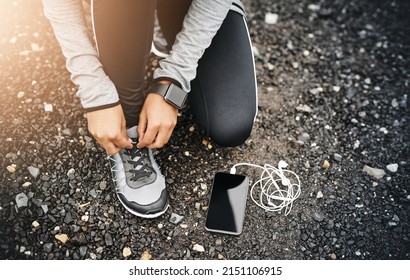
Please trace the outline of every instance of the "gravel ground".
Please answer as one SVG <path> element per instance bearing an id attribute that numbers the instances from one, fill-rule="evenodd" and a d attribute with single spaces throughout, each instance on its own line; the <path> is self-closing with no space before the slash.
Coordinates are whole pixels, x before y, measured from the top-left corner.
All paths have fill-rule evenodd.
<path id="1" fill-rule="evenodd" d="M 84 114 L 64 66 L 64 60 L 48 23 L 43 16 L 40 1 L 1 1 L 0 52 L 0 111 L 0 259 L 329 259 L 409 259 L 410 170 L 409 129 L 410 36 L 409 1 L 351 1 L 337 0 L 316 2 L 288 0 L 265 1 L 259 0 L 247 1 L 249 27 L 254 47 L 259 91 L 259 112 L 251 138 L 240 147 L 224 149 L 213 144 L 194 123 L 187 109 L 181 114 L 176 130 L 169 144 L 157 152 L 157 157 L 167 178 L 171 199 L 171 207 L 165 215 L 152 220 L 140 219 L 126 212 L 115 197 L 104 152 L 88 134 Z M 287 160 L 290 169 L 299 174 L 302 184 L 302 195 L 296 200 L 290 214 L 265 212 L 248 199 L 243 233 L 239 237 L 212 233 L 203 230 L 213 174 L 218 171 L 228 171 L 231 165 L 238 162 L 269 163 L 275 165 L 281 159 Z M 278 21 L 272 25 L 265 22 L 266 13 L 278 14 Z M 254 181 L 259 174 L 253 169 L 241 168 L 239 172 L 248 174 Z M 170 221 L 172 212 L 183 217 L 177 224 Z M 370 174 L 364 171 L 365 166 L 380 169 Z"/>

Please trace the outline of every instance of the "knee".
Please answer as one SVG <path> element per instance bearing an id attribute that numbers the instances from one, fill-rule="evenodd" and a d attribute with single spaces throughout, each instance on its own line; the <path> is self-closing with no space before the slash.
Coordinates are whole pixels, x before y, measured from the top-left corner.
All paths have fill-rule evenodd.
<path id="1" fill-rule="evenodd" d="M 253 124 L 253 119 L 245 123 L 243 122 L 219 123 L 211 128 L 209 131 L 209 135 L 213 142 L 220 146 L 227 147 L 234 147 L 243 144 L 250 135 L 252 130 Z"/>

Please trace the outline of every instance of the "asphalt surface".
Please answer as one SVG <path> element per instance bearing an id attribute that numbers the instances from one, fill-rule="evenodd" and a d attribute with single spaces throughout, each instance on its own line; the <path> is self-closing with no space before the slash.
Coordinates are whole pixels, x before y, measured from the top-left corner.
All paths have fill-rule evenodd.
<path id="1" fill-rule="evenodd" d="M 408 1 L 351 1 L 337 0 L 312 3 L 308 1 L 246 1 L 249 28 L 255 54 L 259 95 L 259 111 L 251 137 L 238 148 L 222 148 L 212 143 L 194 122 L 186 108 L 179 117 L 177 127 L 169 144 L 157 152 L 157 158 L 167 178 L 171 207 L 163 216 L 150 220 L 138 218 L 128 213 L 117 200 L 111 182 L 106 156 L 87 132 L 86 120 L 50 26 L 43 15 L 40 1 L 2 1 L 0 13 L 0 170 L 0 259 L 331 259 L 409 259 L 410 169 L 409 131 L 410 25 Z M 289 168 L 300 176 L 302 190 L 289 215 L 285 216 L 283 212 L 266 212 L 248 199 L 243 233 L 239 236 L 210 233 L 203 229 L 213 176 L 217 171 L 228 171 L 232 164 L 243 162 L 276 165 L 281 158 L 289 164 Z M 260 173 L 254 169 L 241 167 L 238 171 L 256 181 Z M 277 22 L 269 24 L 264 21 L 268 13 L 278 14 Z M 181 216 L 182 220 L 175 224 L 170 220 L 172 212 Z M 374 175 L 366 173 L 366 166 L 378 169 Z"/>

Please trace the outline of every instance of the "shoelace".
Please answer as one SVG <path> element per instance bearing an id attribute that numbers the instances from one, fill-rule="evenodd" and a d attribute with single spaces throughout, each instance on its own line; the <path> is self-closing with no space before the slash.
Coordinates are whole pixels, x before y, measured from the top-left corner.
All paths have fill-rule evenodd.
<path id="1" fill-rule="evenodd" d="M 131 158 L 126 161 L 133 166 L 133 169 L 127 170 L 125 171 L 128 172 L 133 173 L 133 176 L 129 179 L 132 181 L 137 181 L 144 178 L 148 177 L 155 172 L 152 166 L 145 163 L 147 158 L 149 162 L 150 161 L 148 153 L 142 149 L 137 148 L 133 142 L 133 148 L 124 150 L 124 154 Z"/>

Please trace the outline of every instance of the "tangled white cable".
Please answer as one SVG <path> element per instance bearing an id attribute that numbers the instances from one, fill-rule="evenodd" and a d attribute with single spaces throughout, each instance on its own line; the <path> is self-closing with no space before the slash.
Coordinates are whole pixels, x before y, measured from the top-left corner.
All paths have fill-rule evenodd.
<path id="1" fill-rule="evenodd" d="M 251 186 L 250 194 L 253 201 L 260 207 L 267 211 L 271 211 L 276 212 L 285 209 L 285 215 L 288 215 L 292 209 L 293 203 L 299 196 L 301 191 L 300 182 L 298 175 L 292 171 L 284 169 L 288 167 L 287 163 L 281 160 L 278 164 L 278 169 L 268 164 L 262 166 L 246 163 L 240 163 L 236 164 L 231 168 L 230 173 L 232 174 L 236 174 L 236 167 L 243 165 L 259 168 L 263 170 L 259 179 Z"/>

